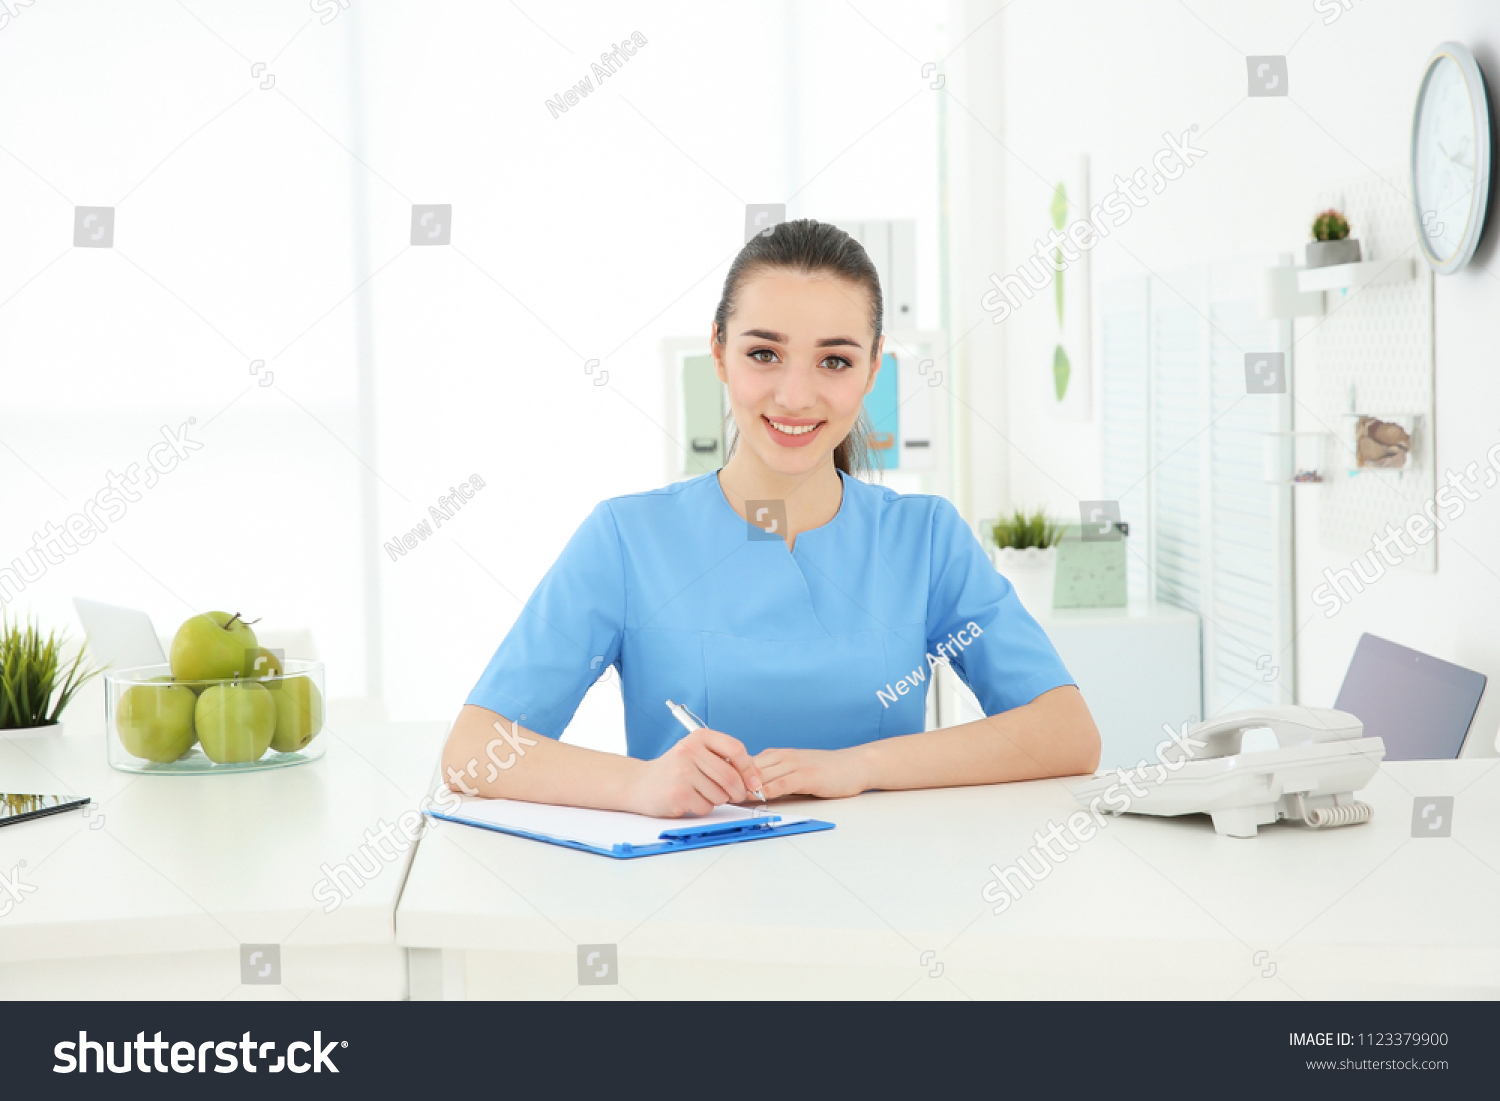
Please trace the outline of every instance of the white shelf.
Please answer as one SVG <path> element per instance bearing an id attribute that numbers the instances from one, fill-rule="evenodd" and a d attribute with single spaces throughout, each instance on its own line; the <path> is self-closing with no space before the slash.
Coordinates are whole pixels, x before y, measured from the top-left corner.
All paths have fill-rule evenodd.
<path id="1" fill-rule="evenodd" d="M 1298 291 L 1305 292 L 1361 289 L 1370 286 L 1408 281 L 1415 276 L 1415 262 L 1409 256 L 1386 260 L 1371 260 L 1314 268 L 1302 268 L 1297 271 Z"/>
<path id="2" fill-rule="evenodd" d="M 1321 485 L 1327 482 L 1326 455 L 1327 442 L 1335 438 L 1333 434 L 1325 431 L 1277 431 L 1262 434 L 1264 443 L 1264 482 L 1275 485 Z"/>

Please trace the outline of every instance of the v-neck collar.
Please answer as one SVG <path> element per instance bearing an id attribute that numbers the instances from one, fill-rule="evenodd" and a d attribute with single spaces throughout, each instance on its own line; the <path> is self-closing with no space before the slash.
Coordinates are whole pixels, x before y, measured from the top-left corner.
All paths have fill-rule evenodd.
<path id="1" fill-rule="evenodd" d="M 839 506 L 833 517 L 823 524 L 799 533 L 796 537 L 795 545 L 787 550 L 790 555 L 795 555 L 797 548 L 801 546 L 805 537 L 831 529 L 839 523 L 846 510 L 850 496 L 849 485 L 850 477 L 842 471 L 836 471 L 840 477 L 841 497 Z M 738 525 L 745 525 L 751 523 L 735 510 L 729 501 L 719 480 L 721 469 L 708 476 L 712 483 L 714 493 L 728 518 Z M 785 539 L 780 539 L 781 544 L 786 547 Z"/>

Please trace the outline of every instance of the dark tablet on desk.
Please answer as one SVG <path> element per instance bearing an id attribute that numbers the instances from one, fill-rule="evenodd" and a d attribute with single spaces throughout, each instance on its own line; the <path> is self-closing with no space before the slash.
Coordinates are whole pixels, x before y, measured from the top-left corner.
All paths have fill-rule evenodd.
<path id="1" fill-rule="evenodd" d="M 6 826 L 22 821 L 58 813 L 79 807 L 90 802 L 90 798 L 85 796 L 32 794 L 0 793 L 0 826 Z"/>
<path id="2" fill-rule="evenodd" d="M 1365 736 L 1383 738 L 1386 760 L 1457 759 L 1473 720 L 1488 678 L 1481 674 L 1367 633 L 1361 636 L 1334 706 L 1361 719 Z"/>

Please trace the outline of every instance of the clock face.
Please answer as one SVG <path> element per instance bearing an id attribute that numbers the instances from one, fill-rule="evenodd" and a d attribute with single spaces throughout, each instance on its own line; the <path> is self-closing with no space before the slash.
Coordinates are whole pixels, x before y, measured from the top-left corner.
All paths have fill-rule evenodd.
<path id="1" fill-rule="evenodd" d="M 1480 172 L 1475 113 L 1468 83 L 1461 67 L 1454 58 L 1443 53 L 1432 62 L 1419 95 L 1413 146 L 1414 198 L 1426 248 L 1433 260 L 1442 263 L 1452 260 L 1464 244 L 1469 229 Z"/>

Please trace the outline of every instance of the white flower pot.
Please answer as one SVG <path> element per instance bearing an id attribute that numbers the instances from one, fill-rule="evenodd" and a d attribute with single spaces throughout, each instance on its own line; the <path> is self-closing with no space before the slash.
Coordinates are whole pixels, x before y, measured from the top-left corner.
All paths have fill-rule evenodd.
<path id="1" fill-rule="evenodd" d="M 1057 557 L 1056 545 L 1046 548 L 992 548 L 992 560 L 998 572 L 1010 581 L 1022 603 L 1033 615 L 1052 609 Z"/>
<path id="2" fill-rule="evenodd" d="M 1335 240 L 1307 242 L 1305 249 L 1305 266 L 1309 269 L 1343 264 L 1360 262 L 1362 258 L 1360 242 L 1352 237 Z"/>
<path id="3" fill-rule="evenodd" d="M 0 739 L 15 739 L 35 737 L 48 737 L 62 735 L 64 723 L 60 721 L 54 724 L 32 727 L 0 729 Z"/>

